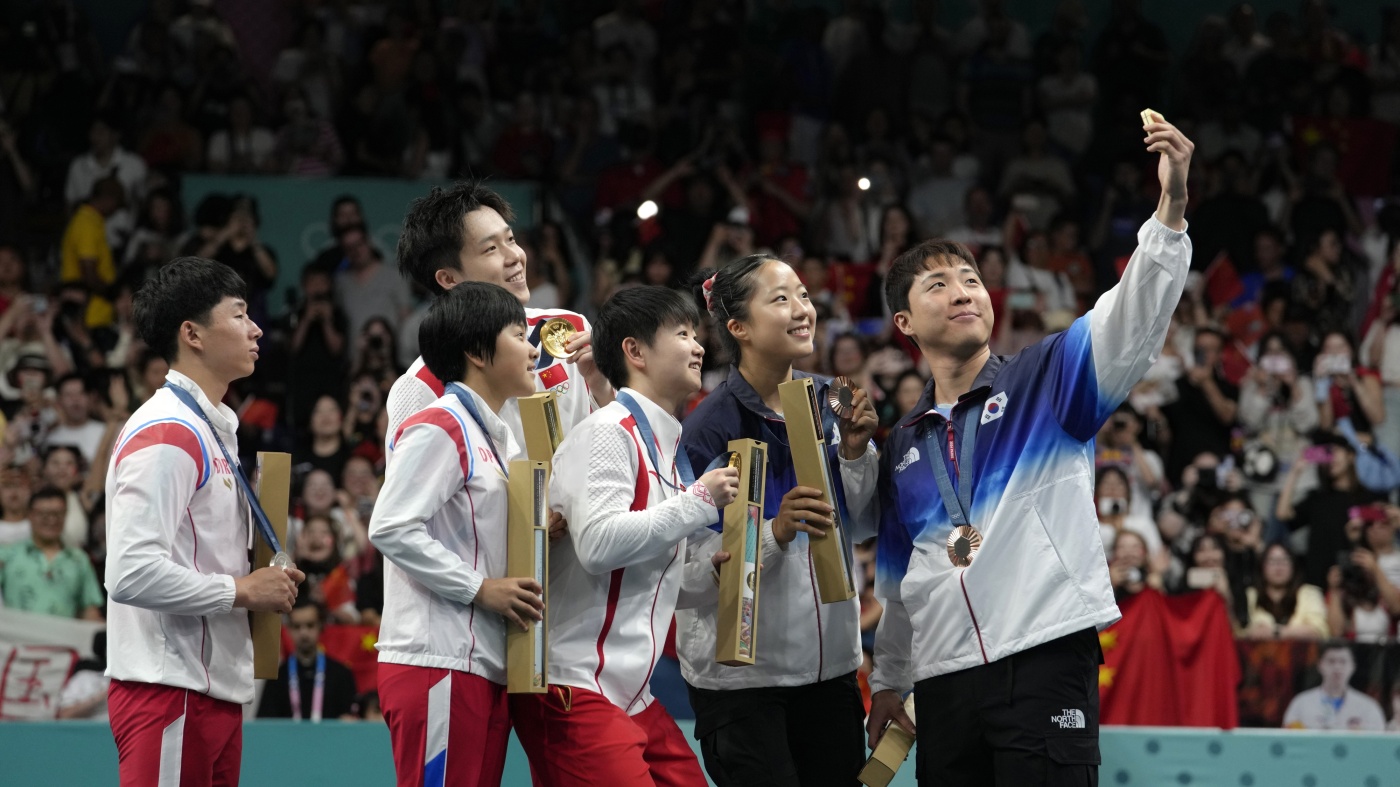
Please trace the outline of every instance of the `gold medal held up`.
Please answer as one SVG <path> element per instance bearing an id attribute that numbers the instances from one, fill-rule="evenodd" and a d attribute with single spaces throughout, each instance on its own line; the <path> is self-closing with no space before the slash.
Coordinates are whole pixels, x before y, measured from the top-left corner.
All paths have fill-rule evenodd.
<path id="1" fill-rule="evenodd" d="M 577 332 L 574 326 L 565 318 L 554 318 L 547 320 L 540 328 L 540 345 L 549 355 L 555 358 L 565 358 L 570 354 L 566 348 L 567 343 Z"/>
<path id="2" fill-rule="evenodd" d="M 853 404 L 856 393 L 860 390 L 846 376 L 838 376 L 832 380 L 828 388 L 828 403 L 832 411 L 841 419 L 849 419 L 853 414 Z"/>
<path id="3" fill-rule="evenodd" d="M 964 568 L 969 567 L 979 550 L 982 543 L 982 536 L 976 528 L 969 526 L 960 526 L 953 529 L 947 540 L 947 552 L 950 560 L 955 567 Z"/>

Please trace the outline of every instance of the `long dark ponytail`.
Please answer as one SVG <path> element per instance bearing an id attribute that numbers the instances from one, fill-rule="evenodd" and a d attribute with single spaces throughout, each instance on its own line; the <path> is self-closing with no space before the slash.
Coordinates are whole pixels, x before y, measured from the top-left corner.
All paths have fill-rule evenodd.
<path id="1" fill-rule="evenodd" d="M 746 320 L 750 317 L 749 302 L 753 295 L 757 273 L 767 262 L 782 262 L 774 256 L 760 253 L 746 256 L 733 261 L 718 270 L 708 269 L 696 273 L 692 285 L 692 290 L 701 309 L 707 311 L 715 320 L 717 334 L 724 349 L 733 363 L 737 364 L 741 359 L 742 349 L 728 327 L 729 320 Z"/>

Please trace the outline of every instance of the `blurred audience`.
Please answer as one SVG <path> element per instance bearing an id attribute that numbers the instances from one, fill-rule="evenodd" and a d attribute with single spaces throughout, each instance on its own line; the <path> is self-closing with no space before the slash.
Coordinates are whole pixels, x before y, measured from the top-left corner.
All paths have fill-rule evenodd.
<path id="1" fill-rule="evenodd" d="M 1196 22 L 1134 0 L 1058 4 L 1037 20 L 1000 1 L 960 10 L 941 3 L 752 4 L 715 0 L 686 11 L 628 0 L 560 11 L 549 4 L 293 4 L 278 35 L 254 39 L 210 2 L 155 3 L 127 29 L 108 29 L 114 58 L 77 33 L 45 32 L 57 57 L 17 58 L 0 110 L 0 537 L 19 562 L 102 560 L 101 498 L 105 471 L 126 413 L 163 384 L 168 365 L 135 337 L 130 298 L 150 272 L 181 253 L 210 257 L 233 267 L 249 284 L 249 315 L 264 328 L 258 372 L 232 392 L 246 462 L 260 449 L 294 453 L 297 488 L 291 539 L 331 624 L 378 619 L 383 563 L 363 535 L 383 470 L 384 394 L 414 356 L 424 297 L 402 282 L 389 244 L 400 215 L 365 215 L 375 183 L 348 179 L 310 209 L 325 221 L 285 246 L 247 187 L 193 185 L 186 175 L 217 172 L 236 185 L 274 176 L 516 180 L 529 199 L 515 206 L 532 307 L 592 310 L 621 286 L 686 283 L 693 271 L 763 250 L 798 266 L 818 311 L 815 353 L 799 367 L 851 378 L 876 401 L 884 431 L 917 404 L 929 379 L 916 350 L 894 331 L 880 292 L 890 261 L 922 239 L 942 235 L 972 250 L 996 312 L 995 352 L 1008 354 L 1066 328 L 1114 286 L 1158 200 L 1153 160 L 1141 153 L 1139 112 L 1150 105 L 1193 137 L 1192 273 L 1158 362 L 1107 419 L 1096 441 L 1096 501 L 1105 558 L 1120 599 L 1150 588 L 1221 594 L 1243 639 L 1394 638 L 1399 605 L 1400 441 L 1400 208 L 1393 155 L 1400 116 L 1400 12 L 1310 2 L 1259 19 L 1248 3 Z M 717 347 L 705 357 L 707 387 L 722 379 L 727 361 Z M 74 30 L 117 24 L 73 7 Z M 15 11 L 16 28 L 48 22 L 38 9 Z M 56 553 L 49 519 L 63 502 Z M 881 612 L 873 597 L 862 606 L 873 627 Z M 378 705 L 366 696 L 355 713 L 370 718 Z"/>

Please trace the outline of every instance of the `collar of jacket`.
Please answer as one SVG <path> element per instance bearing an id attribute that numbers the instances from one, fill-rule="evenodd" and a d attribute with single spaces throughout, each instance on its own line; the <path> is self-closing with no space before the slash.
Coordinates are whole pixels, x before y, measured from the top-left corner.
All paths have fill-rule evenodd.
<path id="1" fill-rule="evenodd" d="M 970 390 L 960 397 L 955 407 L 971 400 L 980 400 L 989 392 L 997 375 L 1006 361 L 1005 357 L 991 354 L 976 377 Z M 926 417 L 931 416 L 941 421 L 943 417 L 935 411 L 935 380 L 930 378 L 919 401 L 897 424 L 896 428 L 905 428 L 920 422 Z"/>
<path id="2" fill-rule="evenodd" d="M 740 372 L 736 365 L 731 365 L 726 384 L 730 392 L 741 405 L 763 418 L 780 421 L 785 419 L 765 404 L 762 398 Z M 829 386 L 830 378 L 794 369 L 792 373 L 793 379 L 812 378 L 816 387 L 819 399 L 825 395 L 825 388 Z"/>

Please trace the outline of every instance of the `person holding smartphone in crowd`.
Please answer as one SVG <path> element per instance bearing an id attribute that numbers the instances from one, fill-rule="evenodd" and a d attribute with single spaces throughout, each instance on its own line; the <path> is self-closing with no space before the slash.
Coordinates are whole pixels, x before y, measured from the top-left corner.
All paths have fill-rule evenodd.
<path id="1" fill-rule="evenodd" d="M 1348 512 L 1345 532 L 1346 546 L 1337 553 L 1337 564 L 1328 569 L 1327 619 L 1332 636 L 1343 637 L 1359 642 L 1383 642 L 1395 636 L 1395 620 L 1400 617 L 1400 590 L 1380 566 L 1377 549 L 1395 549 L 1393 530 L 1385 507 L 1374 505 L 1352 507 Z"/>
<path id="2" fill-rule="evenodd" d="M 1137 530 L 1148 540 L 1150 549 L 1155 553 L 1162 545 L 1153 518 L 1154 504 L 1165 486 L 1165 469 L 1160 455 L 1142 444 L 1141 437 L 1143 429 L 1142 419 L 1129 403 L 1124 402 L 1099 432 L 1095 445 L 1096 451 L 1095 462 L 1097 468 L 1116 467 L 1122 471 L 1128 485 L 1127 504 L 1122 513 L 1133 528 Z"/>
<path id="3" fill-rule="evenodd" d="M 1216 328 L 1203 327 L 1196 330 L 1193 341 L 1191 362 L 1176 383 L 1178 398 L 1161 408 L 1170 426 L 1172 437 L 1171 449 L 1167 459 L 1168 478 L 1179 478 L 1183 469 L 1199 454 L 1208 452 L 1223 456 L 1230 452 L 1238 409 L 1239 389 L 1227 379 L 1221 366 L 1223 354 L 1228 338 Z"/>
<path id="4" fill-rule="evenodd" d="M 1320 414 L 1320 424 L 1323 429 L 1333 429 L 1343 418 L 1349 418 L 1357 433 L 1372 434 L 1385 419 L 1384 397 L 1380 377 L 1376 371 L 1359 365 L 1351 339 L 1343 332 L 1333 331 L 1324 335 L 1319 354 L 1314 363 L 1314 386 Z"/>
<path id="5" fill-rule="evenodd" d="M 1296 357 L 1281 332 L 1269 332 L 1259 340 L 1257 361 L 1241 383 L 1238 416 L 1245 438 L 1243 465 L 1254 505 L 1259 510 L 1272 510 L 1283 479 L 1307 444 L 1307 436 L 1318 427 L 1319 415 L 1312 378 L 1299 369 Z"/>
<path id="6" fill-rule="evenodd" d="M 1375 501 L 1378 495 L 1361 487 L 1356 468 L 1356 452 L 1344 438 L 1320 434 L 1313 445 L 1305 449 L 1286 477 L 1276 507 L 1275 516 L 1291 531 L 1309 528 L 1308 548 L 1304 556 L 1304 581 L 1322 587 L 1329 587 L 1328 574 L 1339 553 L 1348 546 L 1345 529 L 1349 511 L 1354 507 L 1367 505 Z M 1314 468 L 1317 475 L 1317 487 L 1295 503 L 1296 490 L 1304 471 Z"/>
<path id="7" fill-rule="evenodd" d="M 333 296 L 333 277 L 325 270 L 309 264 L 301 273 L 301 300 L 293 318 L 290 345 L 291 361 L 288 365 L 288 390 L 293 422 L 300 426 L 308 423 L 317 402 L 325 395 L 338 400 L 345 390 L 349 328 L 348 318 L 335 304 Z"/>

